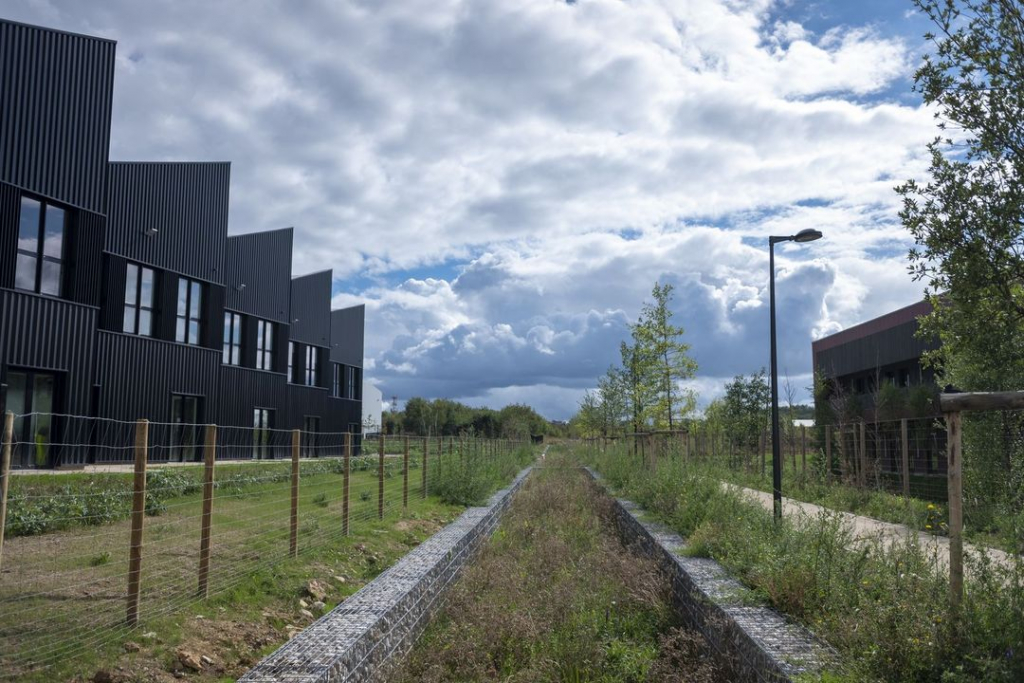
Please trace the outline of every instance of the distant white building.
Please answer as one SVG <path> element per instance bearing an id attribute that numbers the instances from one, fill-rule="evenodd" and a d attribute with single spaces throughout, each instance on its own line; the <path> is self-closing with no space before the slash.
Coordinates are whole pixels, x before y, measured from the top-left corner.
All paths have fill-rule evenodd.
<path id="1" fill-rule="evenodd" d="M 798 427 L 802 427 L 813 428 L 815 425 L 815 419 L 795 419 L 792 421 L 794 426 Z"/>
<path id="2" fill-rule="evenodd" d="M 364 379 L 362 390 L 362 430 L 364 434 L 378 433 L 381 429 L 383 406 L 383 396 L 381 391 L 375 386 Z"/>

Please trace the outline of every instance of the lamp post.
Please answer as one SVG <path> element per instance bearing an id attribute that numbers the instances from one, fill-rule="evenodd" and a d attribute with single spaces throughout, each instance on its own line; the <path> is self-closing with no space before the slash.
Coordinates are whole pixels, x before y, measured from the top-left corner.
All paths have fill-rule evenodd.
<path id="1" fill-rule="evenodd" d="M 781 242 L 792 241 L 800 243 L 814 241 L 822 237 L 822 232 L 812 229 L 806 229 L 789 236 L 769 236 L 770 266 L 770 362 L 771 384 L 772 458 L 774 516 L 776 520 L 780 520 L 782 515 L 782 469 L 780 449 L 780 435 L 778 405 L 778 393 L 776 331 L 774 245 Z"/>

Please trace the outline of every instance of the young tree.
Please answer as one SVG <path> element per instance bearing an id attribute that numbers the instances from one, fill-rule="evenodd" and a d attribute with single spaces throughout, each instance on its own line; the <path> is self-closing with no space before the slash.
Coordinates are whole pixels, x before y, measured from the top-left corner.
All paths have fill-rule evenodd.
<path id="1" fill-rule="evenodd" d="M 626 411 L 625 397 L 623 389 L 623 380 L 622 373 L 614 368 L 609 368 L 605 375 L 599 379 L 597 392 L 600 409 L 601 432 L 603 436 L 608 436 L 620 430 Z"/>
<path id="2" fill-rule="evenodd" d="M 628 419 L 634 433 L 645 431 L 652 414 L 652 409 L 657 399 L 658 387 L 652 370 L 653 362 L 649 348 L 636 338 L 634 329 L 634 343 L 621 342 L 620 353 L 622 360 L 622 369 L 621 373 L 623 394 L 625 398 Z"/>
<path id="3" fill-rule="evenodd" d="M 673 288 L 671 284 L 655 283 L 652 292 L 653 301 L 644 304 L 640 318 L 634 329 L 634 338 L 645 350 L 650 363 L 649 369 L 657 389 L 657 397 L 654 407 L 654 417 L 657 423 L 673 430 L 679 418 L 684 416 L 696 406 L 692 392 L 683 391 L 678 386 L 678 382 L 694 377 L 698 365 L 688 354 L 690 346 L 682 341 L 684 329 L 671 323 L 673 314 L 670 308 Z"/>
<path id="4" fill-rule="evenodd" d="M 922 324 L 923 333 L 938 335 L 942 342 L 942 353 L 933 355 L 948 380 L 963 389 L 1018 389 L 1024 382 L 1024 354 L 1019 343 L 1024 333 L 1024 91 L 1024 11 L 1019 0 L 914 0 L 915 5 L 937 26 L 936 32 L 927 36 L 937 47 L 915 74 L 915 88 L 935 110 L 941 133 L 928 147 L 931 154 L 930 180 L 923 186 L 911 180 L 896 189 L 904 197 L 901 218 L 918 245 L 909 253 L 913 276 L 928 283 L 936 309 Z"/>

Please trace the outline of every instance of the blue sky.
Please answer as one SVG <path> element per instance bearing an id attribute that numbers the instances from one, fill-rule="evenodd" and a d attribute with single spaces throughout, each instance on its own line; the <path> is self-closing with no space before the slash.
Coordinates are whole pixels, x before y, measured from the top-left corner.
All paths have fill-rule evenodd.
<path id="1" fill-rule="evenodd" d="M 531 403 L 550 418 L 565 418 L 610 363 L 655 280 L 675 285 L 675 321 L 684 326 L 701 374 L 691 385 L 707 403 L 730 377 L 767 365 L 766 236 L 818 227 L 827 237 L 811 245 L 784 245 L 777 254 L 781 369 L 802 398 L 810 382 L 811 340 L 919 299 L 923 289 L 905 271 L 909 238 L 898 222 L 894 184 L 926 173 L 925 145 L 935 132 L 933 117 L 910 89 L 929 25 L 902 0 L 578 0 L 348 0 L 290 3 L 177 0 L 12 0 L 1 11 L 6 18 L 117 39 L 112 159 L 232 160 L 231 232 L 296 227 L 295 273 L 334 268 L 336 305 L 367 304 L 366 372 L 388 397 L 445 396 L 477 404 Z"/>

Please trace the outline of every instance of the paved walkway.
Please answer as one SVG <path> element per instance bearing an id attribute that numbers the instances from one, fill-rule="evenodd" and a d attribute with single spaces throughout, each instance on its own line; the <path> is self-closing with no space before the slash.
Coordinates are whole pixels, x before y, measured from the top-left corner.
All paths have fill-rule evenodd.
<path id="1" fill-rule="evenodd" d="M 851 528 L 856 542 L 861 543 L 878 540 L 887 547 L 904 540 L 908 537 L 916 535 L 921 547 L 928 556 L 933 557 L 937 564 L 948 572 L 949 550 L 949 539 L 944 536 L 928 534 L 908 527 L 846 512 L 837 512 Z M 823 511 L 836 512 L 828 508 L 783 497 L 783 515 L 798 519 L 815 518 Z M 972 544 L 964 543 L 965 553 L 985 553 L 994 563 L 1008 568 L 1014 565 L 1014 557 L 1010 554 L 997 549 Z M 724 483 L 724 487 L 736 489 L 769 511 L 773 511 L 773 499 L 770 493 Z"/>

